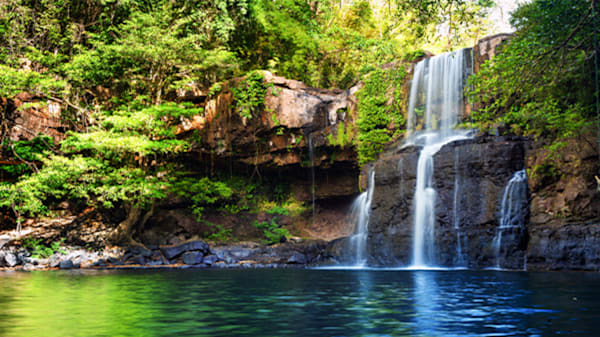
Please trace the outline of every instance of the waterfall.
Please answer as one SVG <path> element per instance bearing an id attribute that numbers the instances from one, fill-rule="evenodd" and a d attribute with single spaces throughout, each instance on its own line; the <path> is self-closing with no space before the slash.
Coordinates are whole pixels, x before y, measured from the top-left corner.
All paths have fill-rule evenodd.
<path id="1" fill-rule="evenodd" d="M 455 261 L 457 266 L 465 266 L 465 261 L 462 248 L 462 234 L 461 230 L 458 210 L 459 206 L 459 192 L 460 184 L 459 180 L 460 176 L 459 171 L 459 153 L 458 149 L 455 149 L 455 159 L 454 163 L 455 175 L 454 184 L 453 207 L 453 222 L 457 240 L 456 247 L 456 257 Z"/>
<path id="2" fill-rule="evenodd" d="M 365 266 L 367 261 L 366 247 L 368 232 L 368 228 L 371 204 L 374 188 L 374 183 L 375 173 L 374 169 L 370 169 L 369 172 L 367 190 L 359 195 L 353 203 L 351 213 L 352 218 L 355 224 L 355 229 L 354 233 L 350 238 L 352 246 L 354 250 L 354 257 L 355 255 L 354 264 L 356 266 Z"/>
<path id="3" fill-rule="evenodd" d="M 435 265 L 435 210 L 437 193 L 434 187 L 434 162 L 433 157 L 444 145 L 457 140 L 468 138 L 468 132 L 455 129 L 459 117 L 463 112 L 464 108 L 463 99 L 463 90 L 465 81 L 470 71 L 469 63 L 471 54 L 471 49 L 464 49 L 459 51 L 439 55 L 419 62 L 415 67 L 410 89 L 407 134 L 406 144 L 410 144 L 422 146 L 419 156 L 417 166 L 416 185 L 413 203 L 413 245 L 412 268 L 421 268 Z"/>
<path id="4" fill-rule="evenodd" d="M 502 245 L 502 240 L 504 232 L 515 228 L 524 228 L 527 216 L 528 202 L 528 187 L 526 174 L 525 170 L 521 170 L 514 173 L 504 190 L 501 206 L 500 219 L 498 228 L 495 236 L 493 240 L 493 246 L 495 257 L 496 268 L 500 268 L 501 251 Z"/>

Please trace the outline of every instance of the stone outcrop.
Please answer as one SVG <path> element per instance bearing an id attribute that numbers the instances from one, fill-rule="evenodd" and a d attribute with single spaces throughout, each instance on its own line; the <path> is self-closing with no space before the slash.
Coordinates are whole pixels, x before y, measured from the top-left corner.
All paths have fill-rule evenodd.
<path id="1" fill-rule="evenodd" d="M 324 241 L 289 242 L 275 245 L 267 246 L 252 242 L 243 242 L 230 245 L 223 245 L 211 247 L 203 241 L 191 240 L 178 245 L 166 246 L 134 246 L 122 248 L 115 248 L 97 252 L 91 252 L 85 249 L 74 247 L 62 247 L 62 252 L 57 252 L 47 258 L 33 257 L 31 253 L 21 247 L 15 246 L 0 248 L 0 270 L 6 268 L 28 270 L 56 268 L 61 269 L 73 269 L 86 268 L 90 269 L 141 268 L 185 268 L 189 267 L 202 268 L 249 268 L 299 267 L 319 262 L 322 258 L 321 253 L 325 245 Z"/>
<path id="2" fill-rule="evenodd" d="M 541 225 L 536 223 L 532 223 L 529 229 L 529 235 L 530 237 L 527 254 L 527 270 L 567 270 L 571 269 L 580 270 L 592 270 L 596 271 L 600 270 L 600 221 L 591 221 L 593 222 L 571 223 L 567 223 L 560 225 Z"/>
<path id="3" fill-rule="evenodd" d="M 344 147 L 332 144 L 328 140 L 336 137 L 340 124 L 348 132 L 354 130 L 353 123 L 355 118 L 356 102 L 355 93 L 359 90 L 360 85 L 347 90 L 327 90 L 308 87 L 301 82 L 287 79 L 264 72 L 264 80 L 270 84 L 264 102 L 264 108 L 251 118 L 242 117 L 235 109 L 234 97 L 228 85 L 223 85 L 221 92 L 213 97 L 206 97 L 204 104 L 204 114 L 182 122 L 179 132 L 192 134 L 197 132 L 199 140 L 193 150 L 194 158 L 207 172 L 212 173 L 222 169 L 233 170 L 251 175 L 284 175 L 292 180 L 296 197 L 302 200 L 310 200 L 312 183 L 310 167 L 315 167 L 316 197 L 320 199 L 351 195 L 358 192 L 357 182 L 359 172 L 356 163 L 356 153 L 350 146 Z"/>
<path id="4" fill-rule="evenodd" d="M 25 140 L 31 140 L 39 134 L 45 134 L 53 138 L 56 143 L 63 139 L 66 127 L 61 120 L 61 105 L 57 102 L 36 97 L 28 93 L 24 92 L 11 99 L 0 98 L 0 111 L 2 115 L 0 135 L 4 138 L 14 141 Z"/>
<path id="5" fill-rule="evenodd" d="M 527 151 L 527 166 L 531 176 L 529 181 L 532 192 L 531 217 L 529 228 L 530 241 L 527 254 L 527 265 L 529 269 L 577 269 L 600 270 L 600 184 L 595 180 L 600 174 L 600 162 L 598 145 L 595 136 L 583 136 L 569 140 L 566 146 L 560 150 L 559 159 L 547 161 L 549 153 L 539 143 Z"/>
<path id="6" fill-rule="evenodd" d="M 500 34 L 492 35 L 479 40 L 477 42 L 473 47 L 473 55 L 474 63 L 473 61 L 474 73 L 478 72 L 483 64 L 487 61 L 491 59 L 500 52 L 499 47 L 512 38 L 514 34 L 508 33 L 502 33 Z"/>
<path id="7" fill-rule="evenodd" d="M 450 267 L 458 265 L 457 238 L 461 237 L 461 247 L 465 264 L 471 268 L 495 267 L 498 261 L 503 268 L 537 270 L 600 270 L 600 186 L 596 180 L 600 167 L 598 146 L 593 136 L 583 137 L 571 140 L 560 152 L 560 158 L 548 161 L 549 153 L 542 144 L 536 144 L 516 138 L 504 137 L 487 137 L 458 141 L 445 145 L 434 157 L 434 185 L 437 191 L 435 240 L 436 248 L 435 260 L 437 265 Z M 410 265 L 412 256 L 413 224 L 413 200 L 419 147 L 400 148 L 400 144 L 393 144 L 374 165 L 376 176 L 369 228 L 368 249 L 370 265 L 400 267 Z M 527 170 L 530 194 L 529 216 L 524 227 L 506 228 L 502 233 L 502 241 L 498 256 L 493 243 L 498 231 L 502 199 L 507 183 L 515 172 L 525 168 Z M 351 261 L 350 239 L 346 237 L 331 242 L 324 253 L 325 258 L 338 262 Z M 455 220 L 460 230 L 459 234 L 455 228 Z M 454 199 L 457 195 L 456 211 Z"/>
<path id="8" fill-rule="evenodd" d="M 494 266 L 495 256 L 492 246 L 493 239 L 496 234 L 503 190 L 513 173 L 524 168 L 524 142 L 517 139 L 494 137 L 458 141 L 445 145 L 434 157 L 434 185 L 437 191 L 435 240 L 436 244 L 435 265 L 452 266 L 457 264 L 457 233 L 454 216 L 456 211 L 456 219 L 462 238 L 461 243 L 465 262 L 471 267 L 478 268 Z M 372 205 L 369 229 L 369 238 L 367 246 L 370 264 L 384 266 L 405 266 L 410 264 L 412 255 L 413 221 L 412 207 L 419 149 L 414 146 L 387 151 L 375 165 L 375 188 Z M 504 255 L 503 266 L 510 268 L 518 268 L 522 266 L 527 235 L 524 230 L 517 230 L 503 239 L 504 251 L 509 250 Z M 457 189 L 457 207 L 454 211 L 455 186 Z"/>

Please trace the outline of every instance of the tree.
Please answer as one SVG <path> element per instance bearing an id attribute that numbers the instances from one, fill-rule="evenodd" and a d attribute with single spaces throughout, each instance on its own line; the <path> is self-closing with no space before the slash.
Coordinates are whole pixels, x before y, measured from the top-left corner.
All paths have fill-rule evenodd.
<path id="1" fill-rule="evenodd" d="M 494 5 L 494 1 L 490 0 L 397 0 L 398 11 L 398 15 L 409 21 L 414 28 L 417 36 L 428 40 L 435 39 L 440 40 L 445 39 L 444 50 L 450 50 L 454 47 L 472 43 L 473 35 L 485 34 L 484 20 L 487 15 L 487 10 Z"/>
<path id="2" fill-rule="evenodd" d="M 554 149 L 561 145 L 564 138 L 580 135 L 590 128 L 594 113 L 595 68 L 593 63 L 594 49 L 593 43 L 594 35 L 593 21 L 598 14 L 593 9 L 593 4 L 596 0 L 536 0 L 518 8 L 513 15 L 512 23 L 517 29 L 515 36 L 502 50 L 500 54 L 484 65 L 479 73 L 472 77 L 473 89 L 470 93 L 472 100 L 479 102 L 484 107 L 474 113 L 472 117 L 478 128 L 489 129 L 499 126 L 504 126 L 514 133 L 536 137 L 543 137 L 551 140 Z"/>

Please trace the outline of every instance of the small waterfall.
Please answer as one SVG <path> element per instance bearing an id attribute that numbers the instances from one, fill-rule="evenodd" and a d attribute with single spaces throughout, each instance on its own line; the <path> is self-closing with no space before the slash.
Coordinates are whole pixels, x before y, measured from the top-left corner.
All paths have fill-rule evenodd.
<path id="1" fill-rule="evenodd" d="M 525 170 L 521 170 L 514 173 L 504 190 L 501 207 L 499 226 L 493 241 L 493 247 L 495 255 L 495 260 L 496 268 L 501 268 L 500 263 L 501 257 L 502 239 L 505 231 L 516 228 L 524 228 L 526 224 L 527 211 L 528 207 L 528 184 Z"/>
<path id="2" fill-rule="evenodd" d="M 309 155 L 311 174 L 311 186 L 312 208 L 312 222 L 314 225 L 315 221 L 315 217 L 316 211 L 315 204 L 315 179 L 314 156 L 314 149 L 313 142 L 312 133 L 309 133 L 308 137 L 309 149 Z"/>
<path id="3" fill-rule="evenodd" d="M 354 262 L 354 266 L 365 266 L 367 261 L 366 246 L 368 234 L 368 228 L 371 204 L 374 188 L 374 183 L 375 173 L 374 169 L 370 169 L 369 173 L 367 190 L 359 195 L 352 204 L 351 216 L 355 224 L 355 230 L 350 239 L 354 252 L 355 257 Z"/>
<path id="4" fill-rule="evenodd" d="M 462 235 L 458 211 L 459 205 L 459 190 L 460 186 L 459 181 L 460 176 L 459 167 L 459 153 L 458 149 L 455 149 L 455 160 L 454 164 L 455 174 L 454 184 L 453 207 L 453 220 L 454 228 L 456 232 L 456 238 L 457 242 L 456 247 L 456 266 L 465 266 L 465 261 L 463 253 L 462 244 Z"/>
<path id="5" fill-rule="evenodd" d="M 433 156 L 445 145 L 454 141 L 467 138 L 468 132 L 454 129 L 464 109 L 463 102 L 463 89 L 466 78 L 470 72 L 470 48 L 454 52 L 442 54 L 419 62 L 415 67 L 409 98 L 409 114 L 406 144 L 422 145 L 418 160 L 413 210 L 413 247 L 412 268 L 421 268 L 435 265 L 435 210 L 437 194 L 433 184 L 434 170 Z"/>

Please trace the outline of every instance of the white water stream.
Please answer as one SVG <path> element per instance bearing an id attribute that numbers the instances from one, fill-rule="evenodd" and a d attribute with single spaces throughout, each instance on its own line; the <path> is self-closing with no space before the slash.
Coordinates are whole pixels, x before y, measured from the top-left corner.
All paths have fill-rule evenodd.
<path id="1" fill-rule="evenodd" d="M 459 116 L 463 111 L 463 91 L 465 80 L 471 69 L 467 66 L 466 58 L 470 56 L 470 48 L 440 55 L 419 62 L 415 67 L 409 99 L 409 113 L 406 143 L 422 146 L 417 165 L 416 185 L 413 203 L 413 240 L 412 263 L 411 268 L 428 268 L 436 265 L 435 236 L 435 213 L 437 193 L 434 186 L 434 155 L 445 145 L 454 141 L 468 138 L 468 131 L 455 129 Z M 463 254 L 462 250 L 457 244 L 457 254 Z"/>
<path id="2" fill-rule="evenodd" d="M 525 170 L 521 170 L 514 173 L 507 185 L 504 191 L 501 206 L 500 223 L 493 241 L 493 247 L 495 255 L 495 268 L 501 268 L 501 256 L 502 238 L 505 231 L 514 228 L 521 228 L 525 227 L 528 192 L 527 178 Z"/>
<path id="3" fill-rule="evenodd" d="M 374 184 L 375 173 L 373 168 L 369 172 L 367 190 L 359 195 L 352 204 L 351 216 L 355 224 L 355 230 L 350 239 L 354 252 L 355 257 L 354 262 L 354 267 L 364 267 L 367 263 L 367 255 L 366 248 L 368 233 L 368 228 L 371 204 L 375 182 Z"/>

